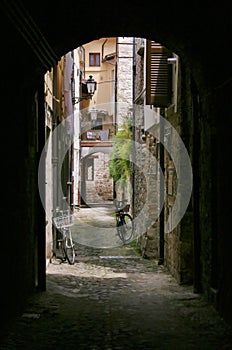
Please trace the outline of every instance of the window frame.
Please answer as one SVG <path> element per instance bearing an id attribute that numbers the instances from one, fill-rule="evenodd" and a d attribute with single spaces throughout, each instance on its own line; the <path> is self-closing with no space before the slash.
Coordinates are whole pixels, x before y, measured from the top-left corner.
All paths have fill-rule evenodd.
<path id="1" fill-rule="evenodd" d="M 86 160 L 86 170 L 85 168 L 86 181 L 94 181 L 94 158 L 92 157 L 88 157 Z M 91 179 L 89 176 L 89 169 L 90 165 L 92 169 L 91 174 Z"/>
<path id="2" fill-rule="evenodd" d="M 91 121 L 91 130 L 103 130 L 103 118 L 99 117 L 97 117 L 98 118 L 94 121 Z"/>
<path id="3" fill-rule="evenodd" d="M 100 67 L 100 53 L 98 52 L 90 52 L 89 55 L 89 66 L 92 67 Z M 91 63 L 92 61 L 91 56 L 93 59 L 93 64 Z"/>

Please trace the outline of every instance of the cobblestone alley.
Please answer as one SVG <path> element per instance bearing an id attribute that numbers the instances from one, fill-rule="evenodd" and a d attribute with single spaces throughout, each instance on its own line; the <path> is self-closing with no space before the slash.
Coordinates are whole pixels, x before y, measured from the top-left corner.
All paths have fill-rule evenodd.
<path id="1" fill-rule="evenodd" d="M 201 296 L 193 293 L 191 286 L 181 286 L 177 284 L 174 278 L 169 275 L 163 266 L 159 266 L 157 262 L 142 258 L 132 246 L 109 248 L 99 248 L 87 247 L 76 244 L 77 255 L 75 264 L 60 263 L 59 259 L 55 259 L 47 266 L 47 290 L 33 296 L 22 314 L 21 314 L 1 331 L 1 350 L 31 349 L 35 350 L 39 349 L 120 350 L 145 350 L 156 349 L 179 350 L 198 349 L 213 350 L 232 349 L 232 335 L 231 330 Z"/>

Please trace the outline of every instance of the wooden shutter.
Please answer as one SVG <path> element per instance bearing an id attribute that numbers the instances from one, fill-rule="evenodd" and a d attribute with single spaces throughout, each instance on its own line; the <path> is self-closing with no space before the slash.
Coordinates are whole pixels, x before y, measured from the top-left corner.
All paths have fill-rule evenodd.
<path id="1" fill-rule="evenodd" d="M 146 105 L 152 105 L 156 107 L 167 107 L 171 102 L 171 93 L 170 88 L 171 84 L 170 79 L 170 68 L 168 63 L 168 59 L 170 52 L 166 48 L 155 42 L 147 39 L 146 46 Z"/>

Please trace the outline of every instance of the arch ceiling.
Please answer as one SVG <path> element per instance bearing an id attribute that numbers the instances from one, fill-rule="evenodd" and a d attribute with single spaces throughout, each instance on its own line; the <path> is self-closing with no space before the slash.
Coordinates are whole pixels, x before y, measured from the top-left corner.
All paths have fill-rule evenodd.
<path id="1" fill-rule="evenodd" d="M 119 1 L 115 2 L 103 1 L 78 1 L 68 0 L 61 4 L 55 1 L 21 1 L 19 5 L 14 1 L 2 1 L 3 14 L 9 19 L 0 22 L 4 27 L 4 33 L 8 33 L 3 42 L 10 51 L 22 52 L 22 46 L 26 51 L 28 44 L 34 53 L 41 56 L 44 49 L 45 56 L 43 64 L 41 58 L 37 58 L 43 66 L 50 67 L 53 61 L 59 58 L 69 51 L 85 43 L 101 37 L 114 36 L 127 36 L 142 37 L 158 41 L 179 55 L 186 64 L 191 64 L 196 71 L 204 69 L 205 79 L 213 79 L 216 85 L 231 75 L 231 65 L 226 66 L 223 62 L 227 48 L 230 47 L 231 35 L 231 23 L 229 3 L 221 0 L 220 4 L 206 1 L 182 3 L 171 1 L 159 1 L 152 3 L 148 0 L 142 1 Z M 27 43 L 21 44 L 21 36 L 27 36 Z M 220 75 L 215 66 L 215 59 L 220 67 Z M 15 26 L 18 32 L 15 38 Z M 9 41 L 11 34 L 14 39 Z M 34 64 L 39 65 L 36 59 Z"/>

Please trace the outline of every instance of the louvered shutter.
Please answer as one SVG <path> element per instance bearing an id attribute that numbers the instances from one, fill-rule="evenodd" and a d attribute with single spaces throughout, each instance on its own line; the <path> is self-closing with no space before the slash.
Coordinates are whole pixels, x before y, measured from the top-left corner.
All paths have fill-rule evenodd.
<path id="1" fill-rule="evenodd" d="M 155 42 L 147 39 L 146 48 L 146 105 L 152 105 L 156 107 L 167 107 L 171 102 L 171 93 L 170 88 L 171 84 L 170 79 L 170 68 L 168 62 L 168 57 L 170 56 L 170 52 L 166 48 Z"/>

